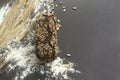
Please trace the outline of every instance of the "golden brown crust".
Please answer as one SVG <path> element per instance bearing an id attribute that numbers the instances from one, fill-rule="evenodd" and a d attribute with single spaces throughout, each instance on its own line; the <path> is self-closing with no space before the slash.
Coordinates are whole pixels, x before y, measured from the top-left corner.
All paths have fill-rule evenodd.
<path id="1" fill-rule="evenodd" d="M 37 24 L 35 28 L 36 32 L 35 34 L 36 42 L 36 51 L 37 57 L 41 60 L 45 62 L 49 62 L 55 59 L 57 55 L 57 47 L 58 49 L 57 40 L 57 29 L 56 25 L 57 21 L 56 17 L 53 15 L 48 15 L 50 16 L 46 15 L 43 15 L 43 19 L 37 20 L 36 22 Z"/>

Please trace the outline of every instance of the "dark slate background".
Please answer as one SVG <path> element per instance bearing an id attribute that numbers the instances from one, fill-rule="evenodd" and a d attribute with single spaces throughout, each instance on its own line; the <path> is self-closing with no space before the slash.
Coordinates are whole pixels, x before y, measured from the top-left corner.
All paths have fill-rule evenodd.
<path id="1" fill-rule="evenodd" d="M 72 55 L 71 59 L 72 57 L 71 61 L 75 62 L 79 70 L 80 70 L 84 73 L 80 75 L 81 76 L 77 75 L 75 80 L 120 80 L 120 0 L 62 0 L 67 8 L 65 13 L 62 12 L 61 8 L 56 8 L 56 15 L 57 13 L 59 19 L 61 20 L 62 26 L 61 30 L 59 32 L 59 45 L 61 49 L 64 53 L 69 53 Z M 74 6 L 78 7 L 79 8 L 75 11 L 74 12 L 71 8 Z M 57 0 L 56 1 L 56 3 L 59 3 L 61 0 Z"/>
<path id="2" fill-rule="evenodd" d="M 73 56 L 70 58 L 66 58 L 70 61 L 74 62 L 77 67 L 82 73 L 83 74 L 80 74 L 70 75 L 75 77 L 75 80 L 120 80 L 120 0 L 62 0 L 64 3 L 66 7 L 67 8 L 65 13 L 63 13 L 61 8 L 60 5 L 58 5 L 59 7 L 55 9 L 56 13 L 56 14 L 61 21 L 62 26 L 60 30 L 58 35 L 59 37 L 59 44 L 61 51 L 61 52 L 59 55 L 63 57 L 66 57 L 66 53 L 69 53 Z M 0 76 L 0 80 L 9 80 L 11 77 L 7 75 L 3 74 L 1 75 Z M 2 4 L 9 0 L 0 0 L 0 6 L 2 6 Z M 76 6 L 78 9 L 74 11 L 74 10 L 70 9 L 74 6 Z M 60 4 L 59 3 L 61 0 L 56 0 L 56 3 Z"/>

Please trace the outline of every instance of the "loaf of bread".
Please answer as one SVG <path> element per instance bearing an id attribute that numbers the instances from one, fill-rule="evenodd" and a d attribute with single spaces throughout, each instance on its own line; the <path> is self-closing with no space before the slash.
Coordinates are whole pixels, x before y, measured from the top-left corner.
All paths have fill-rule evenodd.
<path id="1" fill-rule="evenodd" d="M 41 17 L 39 21 L 39 18 L 36 22 L 36 26 L 35 28 L 36 34 L 35 32 L 36 44 L 36 53 L 38 58 L 44 62 L 49 62 L 55 59 L 57 55 L 58 46 L 57 41 L 57 20 L 55 16 L 56 15 L 42 15 L 42 19 Z"/>

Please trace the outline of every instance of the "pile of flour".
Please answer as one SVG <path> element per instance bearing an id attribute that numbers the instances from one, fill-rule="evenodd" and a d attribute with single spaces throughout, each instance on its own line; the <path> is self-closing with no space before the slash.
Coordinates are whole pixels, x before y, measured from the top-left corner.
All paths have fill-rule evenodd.
<path id="1" fill-rule="evenodd" d="M 63 59 L 59 57 L 56 58 L 53 62 L 45 64 L 46 65 L 38 64 L 41 62 L 36 58 L 35 54 L 31 53 L 31 51 L 35 49 L 34 48 L 33 46 L 28 46 L 24 47 L 21 47 L 17 50 L 11 50 L 11 54 L 13 54 L 17 53 L 14 57 L 10 64 L 8 65 L 7 70 L 8 71 L 9 71 L 8 73 L 13 70 L 17 68 L 18 72 L 15 73 L 17 73 L 15 77 L 14 76 L 14 80 L 25 80 L 25 79 L 27 76 L 36 72 L 39 72 L 40 77 L 41 75 L 45 75 L 47 80 L 52 80 L 52 78 L 56 79 L 56 80 L 60 79 L 61 80 L 65 79 L 63 80 L 68 80 L 69 78 L 69 80 L 72 78 L 67 74 L 70 73 L 80 73 L 80 71 L 74 69 L 74 63 L 70 62 L 65 63 L 67 64 L 64 63 L 64 59 Z M 10 56 L 9 54 L 8 58 Z"/>

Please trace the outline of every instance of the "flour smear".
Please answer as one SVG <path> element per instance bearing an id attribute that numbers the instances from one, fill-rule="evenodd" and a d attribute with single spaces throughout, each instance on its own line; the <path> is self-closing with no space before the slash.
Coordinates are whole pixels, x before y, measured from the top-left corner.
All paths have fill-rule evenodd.
<path id="1" fill-rule="evenodd" d="M 1 24 L 3 20 L 10 8 L 9 5 L 11 3 L 8 3 L 1 8 L 0 9 L 0 24 Z"/>
<path id="2" fill-rule="evenodd" d="M 38 74 L 36 75 L 40 77 L 35 77 L 35 79 L 33 80 L 74 80 L 74 78 L 70 77 L 69 74 L 81 73 L 80 72 L 80 71 L 75 69 L 74 63 L 65 60 L 65 59 L 58 57 L 52 62 L 45 64 L 41 64 L 40 60 L 38 60 L 35 54 L 35 44 L 34 35 L 35 31 L 33 29 L 24 39 L 17 43 L 15 40 L 20 36 L 17 36 L 11 41 L 0 51 L 0 55 L 6 54 L 5 58 L 3 55 L 5 62 L 9 62 L 6 64 L 8 64 L 6 68 L 5 69 L 7 74 L 12 73 L 10 72 L 15 71 L 15 74 L 11 80 L 29 80 L 28 77 L 30 77 L 32 75 Z M 39 14 L 39 12 L 46 12 L 46 6 L 48 11 L 48 8 L 51 11 L 53 7 L 53 6 L 48 5 L 47 1 L 50 1 L 48 0 L 36 0 L 36 5 L 34 10 L 34 14 Z M 8 4 L 3 6 L 0 10 L 0 25 L 4 19 L 5 14 L 6 15 L 10 8 L 8 2 Z M 32 19 L 35 20 L 35 19 L 36 18 Z M 27 22 L 30 23 L 32 22 Z"/>

